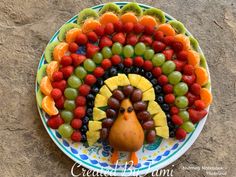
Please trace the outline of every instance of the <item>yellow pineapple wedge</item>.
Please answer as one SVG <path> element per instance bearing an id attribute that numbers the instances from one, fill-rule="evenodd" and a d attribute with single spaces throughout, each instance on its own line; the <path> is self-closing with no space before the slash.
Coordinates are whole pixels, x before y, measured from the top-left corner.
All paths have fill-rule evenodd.
<path id="1" fill-rule="evenodd" d="M 150 88 L 150 89 L 144 92 L 143 94 L 142 101 L 151 101 L 155 100 L 155 93 L 154 88 Z"/>
<path id="2" fill-rule="evenodd" d="M 100 89 L 100 94 L 106 97 L 107 99 L 111 97 L 112 95 L 111 91 L 109 89 L 106 85 L 103 85 Z"/>
<path id="3" fill-rule="evenodd" d="M 107 106 L 107 100 L 109 99 L 104 96 L 100 94 L 97 94 L 95 98 L 94 106 L 97 107 L 102 107 Z"/>
<path id="4" fill-rule="evenodd" d="M 149 101 L 147 111 L 152 115 L 153 115 L 162 111 L 161 107 L 159 105 L 156 101 Z"/>
<path id="5" fill-rule="evenodd" d="M 88 131 L 86 132 L 88 145 L 91 146 L 95 144 L 100 137 L 100 131 Z"/>
<path id="6" fill-rule="evenodd" d="M 106 118 L 106 114 L 103 110 L 96 108 L 94 108 L 93 111 L 93 120 L 98 121 L 98 120 L 102 120 L 102 119 Z"/>
<path id="7" fill-rule="evenodd" d="M 137 86 L 142 76 L 141 76 L 137 74 L 128 74 L 128 78 L 131 85 L 135 87 Z"/>
<path id="8" fill-rule="evenodd" d="M 104 81 L 105 83 L 111 91 L 112 91 L 118 88 L 118 76 L 114 76 L 114 77 L 109 78 Z"/>
<path id="9" fill-rule="evenodd" d="M 118 74 L 118 84 L 119 86 L 123 86 L 130 85 L 130 82 L 127 76 L 125 75 L 127 74 Z"/>
<path id="10" fill-rule="evenodd" d="M 169 130 L 168 126 L 163 126 L 165 127 L 157 127 L 155 128 L 156 132 L 156 136 L 157 135 L 166 139 L 170 138 L 169 137 Z"/>
<path id="11" fill-rule="evenodd" d="M 152 87 L 152 86 L 151 82 L 146 79 L 145 77 L 141 77 L 141 78 L 137 86 L 135 86 L 144 92 Z"/>
<path id="12" fill-rule="evenodd" d="M 167 121 L 165 113 L 162 111 L 160 112 L 153 117 L 153 118 L 155 125 L 155 126 L 160 127 L 168 126 L 167 125 Z"/>
<path id="13" fill-rule="evenodd" d="M 102 127 L 102 122 L 100 121 L 89 121 L 88 126 L 89 130 L 92 131 L 100 130 Z"/>

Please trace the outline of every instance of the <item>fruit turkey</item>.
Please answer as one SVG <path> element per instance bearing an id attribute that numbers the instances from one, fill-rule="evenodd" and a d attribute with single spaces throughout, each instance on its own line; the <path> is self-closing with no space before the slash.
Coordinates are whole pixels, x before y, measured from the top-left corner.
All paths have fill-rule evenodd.
<path id="1" fill-rule="evenodd" d="M 106 141 L 114 149 L 110 162 L 115 163 L 119 157 L 119 151 L 125 151 L 130 152 L 130 158 L 134 164 L 138 164 L 138 158 L 135 153 L 146 143 L 153 143 L 157 137 L 168 138 L 184 139 L 186 135 L 194 130 L 194 125 L 206 116 L 208 107 L 212 101 L 209 78 L 207 70 L 205 57 L 200 53 L 197 40 L 193 37 L 185 34 L 186 30 L 182 23 L 175 20 L 167 21 L 164 14 L 160 9 L 152 8 L 143 11 L 137 3 L 128 3 L 120 9 L 116 4 L 110 3 L 104 5 L 98 13 L 91 9 L 85 9 L 80 12 L 77 19 L 77 23 L 67 23 L 60 29 L 57 40 L 48 44 L 44 54 L 46 62 L 39 70 L 37 74 L 37 81 L 39 88 L 36 95 L 38 104 L 49 116 L 47 123 L 50 128 L 57 129 L 63 138 L 69 138 L 73 141 L 87 143 L 90 147 L 98 141 Z"/>

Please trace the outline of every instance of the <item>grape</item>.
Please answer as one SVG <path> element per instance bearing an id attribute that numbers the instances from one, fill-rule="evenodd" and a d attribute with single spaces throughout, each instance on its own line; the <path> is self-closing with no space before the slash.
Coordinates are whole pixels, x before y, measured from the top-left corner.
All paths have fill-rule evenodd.
<path id="1" fill-rule="evenodd" d="M 108 100 L 107 105 L 108 103 L 108 105 L 111 109 L 115 109 L 115 110 L 119 109 L 120 105 L 119 101 L 116 99 L 112 97 L 111 96 Z"/>
<path id="2" fill-rule="evenodd" d="M 112 47 L 112 53 L 114 54 L 118 54 L 118 55 L 122 53 L 122 49 L 123 47 L 120 43 L 116 42 L 115 42 Z"/>
<path id="3" fill-rule="evenodd" d="M 75 70 L 75 74 L 78 78 L 82 79 L 87 75 L 87 71 L 83 68 L 85 67 L 78 66 Z"/>
<path id="4" fill-rule="evenodd" d="M 64 92 L 64 94 L 67 99 L 74 100 L 78 95 L 78 93 L 76 89 L 72 88 L 66 88 Z"/>
<path id="5" fill-rule="evenodd" d="M 154 50 L 150 49 L 147 49 L 144 53 L 144 59 L 149 60 L 151 60 L 154 55 Z"/>
<path id="6" fill-rule="evenodd" d="M 184 122 L 189 120 L 189 115 L 188 111 L 184 110 L 182 112 L 181 110 L 178 114 L 183 120 Z"/>
<path id="7" fill-rule="evenodd" d="M 58 129 L 58 131 L 61 136 L 65 138 L 69 138 L 72 134 L 73 132 L 73 128 L 68 124 L 62 124 Z"/>
<path id="8" fill-rule="evenodd" d="M 174 71 L 176 66 L 175 67 L 175 63 L 172 61 L 166 61 L 162 66 L 162 71 L 164 74 L 168 74 Z"/>
<path id="9" fill-rule="evenodd" d="M 102 54 L 104 58 L 110 58 L 112 56 L 112 52 L 110 48 L 108 47 L 104 47 L 102 50 Z"/>
<path id="10" fill-rule="evenodd" d="M 178 96 L 180 96 L 184 95 L 188 92 L 188 88 L 187 84 L 183 82 L 180 82 L 174 86 L 174 94 Z"/>
<path id="11" fill-rule="evenodd" d="M 114 120 L 110 118 L 107 118 L 103 120 L 102 125 L 103 128 L 110 128 L 114 122 Z"/>
<path id="12" fill-rule="evenodd" d="M 188 99 L 184 96 L 179 96 L 177 97 L 176 97 L 175 101 L 175 105 L 179 108 L 186 108 L 188 105 Z"/>
<path id="13" fill-rule="evenodd" d="M 165 61 L 165 55 L 161 53 L 157 53 L 159 54 L 155 54 L 152 58 L 152 62 L 154 66 L 159 66 L 163 65 L 163 64 Z"/>
<path id="14" fill-rule="evenodd" d="M 75 109 L 76 105 L 74 100 L 65 100 L 64 104 L 64 108 L 69 111 L 73 111 Z"/>
<path id="15" fill-rule="evenodd" d="M 99 52 L 97 53 L 93 56 L 93 60 L 96 64 L 100 64 L 101 63 L 103 59 L 103 55 Z"/>
<path id="16" fill-rule="evenodd" d="M 123 53 L 125 57 L 132 57 L 134 54 L 134 50 L 132 46 L 130 45 L 126 45 L 123 49 Z"/>
<path id="17" fill-rule="evenodd" d="M 189 133 L 193 131 L 195 128 L 193 123 L 189 121 L 184 122 L 181 126 L 181 128 L 182 128 L 187 132 Z"/>
<path id="18" fill-rule="evenodd" d="M 63 110 L 63 112 L 62 110 L 60 114 L 63 119 L 66 123 L 70 123 L 70 122 L 73 118 L 73 113 L 72 112 L 67 110 Z"/>
<path id="19" fill-rule="evenodd" d="M 82 84 L 80 79 L 74 75 L 72 75 L 68 78 L 67 82 L 69 86 L 73 88 L 77 88 Z"/>
<path id="20" fill-rule="evenodd" d="M 93 60 L 90 59 L 86 59 L 83 64 L 84 67 L 87 71 L 92 72 L 96 67 L 96 65 Z"/>
<path id="21" fill-rule="evenodd" d="M 138 55 L 143 55 L 146 49 L 146 47 L 144 43 L 142 42 L 140 42 L 136 44 L 134 50 L 135 54 Z"/>
<path id="22" fill-rule="evenodd" d="M 168 79 L 169 83 L 173 84 L 171 85 L 176 85 L 177 84 L 181 81 L 182 77 L 182 74 L 178 71 L 174 71 L 168 75 Z"/>

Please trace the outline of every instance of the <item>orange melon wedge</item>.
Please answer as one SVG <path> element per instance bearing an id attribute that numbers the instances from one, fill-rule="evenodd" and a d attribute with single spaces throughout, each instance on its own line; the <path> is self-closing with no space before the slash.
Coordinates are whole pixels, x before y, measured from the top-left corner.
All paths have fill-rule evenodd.
<path id="1" fill-rule="evenodd" d="M 188 64 L 190 64 L 194 66 L 198 66 L 200 63 L 200 57 L 199 53 L 193 50 L 188 50 L 188 54 L 187 58 L 188 60 Z"/>
<path id="2" fill-rule="evenodd" d="M 77 36 L 82 33 L 81 29 L 77 28 L 74 28 L 70 30 L 66 33 L 66 41 L 67 43 L 71 43 L 75 41 Z"/>
<path id="3" fill-rule="evenodd" d="M 54 60 L 60 62 L 61 58 L 65 55 L 65 53 L 69 51 L 69 47 L 68 43 L 64 42 L 62 42 L 56 46 L 53 51 L 53 54 Z"/>
<path id="4" fill-rule="evenodd" d="M 111 12 L 107 12 L 105 13 L 101 16 L 99 20 L 102 25 L 106 25 L 108 23 L 113 23 L 113 24 L 119 21 L 119 17 L 115 14 Z"/>
<path id="5" fill-rule="evenodd" d="M 207 107 L 212 103 L 213 99 L 213 97 L 211 93 L 208 89 L 204 88 L 202 88 L 200 92 L 200 96 L 202 101 L 205 103 L 206 107 Z"/>
<path id="6" fill-rule="evenodd" d="M 130 22 L 134 23 L 134 24 L 138 22 L 138 18 L 136 17 L 134 13 L 130 12 L 128 12 L 124 14 L 120 17 L 120 20 L 124 23 Z"/>
<path id="7" fill-rule="evenodd" d="M 83 33 L 87 33 L 94 30 L 95 29 L 100 26 L 101 26 L 101 23 L 99 21 L 92 19 L 87 19 L 84 23 L 82 27 L 82 29 Z"/>
<path id="8" fill-rule="evenodd" d="M 51 84 L 51 82 L 48 76 L 44 76 L 41 81 L 40 84 L 40 91 L 45 95 L 49 96 L 53 88 Z"/>
<path id="9" fill-rule="evenodd" d="M 197 67 L 195 68 L 196 82 L 202 86 L 208 83 L 208 74 L 206 70 L 207 69 L 205 69 L 202 67 Z"/>
<path id="10" fill-rule="evenodd" d="M 149 26 L 154 27 L 158 25 L 158 24 L 155 18 L 149 15 L 145 15 L 141 17 L 139 21 L 139 23 L 145 26 Z"/>
<path id="11" fill-rule="evenodd" d="M 173 27 L 169 24 L 160 24 L 158 28 L 158 30 L 163 32 L 166 36 L 175 36 L 175 31 Z"/>
<path id="12" fill-rule="evenodd" d="M 60 66 L 59 62 L 55 61 L 51 61 L 47 66 L 46 71 L 47 75 L 52 82 L 52 77 L 53 73 L 59 70 L 59 66 Z"/>
<path id="13" fill-rule="evenodd" d="M 182 34 L 177 34 L 175 37 L 175 41 L 181 42 L 183 45 L 183 49 L 185 50 L 189 50 L 191 46 L 190 43 L 190 41 L 188 37 Z"/>
<path id="14" fill-rule="evenodd" d="M 42 108 L 47 114 L 51 116 L 56 115 L 59 113 L 58 109 L 56 108 L 55 103 L 52 97 L 50 96 L 45 96 L 42 101 Z"/>

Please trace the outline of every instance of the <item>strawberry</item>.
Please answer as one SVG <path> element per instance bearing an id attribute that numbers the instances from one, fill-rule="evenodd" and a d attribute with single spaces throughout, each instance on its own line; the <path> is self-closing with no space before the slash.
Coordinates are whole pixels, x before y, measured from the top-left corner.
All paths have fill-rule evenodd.
<path id="1" fill-rule="evenodd" d="M 125 58 L 123 62 L 124 66 L 129 67 L 131 67 L 133 64 L 133 59 L 131 58 Z"/>
<path id="2" fill-rule="evenodd" d="M 171 119 L 174 124 L 180 126 L 183 124 L 183 121 L 181 117 L 177 115 L 172 115 Z"/>
<path id="3" fill-rule="evenodd" d="M 72 53 L 74 54 L 69 55 L 71 56 L 74 67 L 76 67 L 82 63 L 83 63 L 86 58 L 84 55 L 80 54 Z"/>
<path id="4" fill-rule="evenodd" d="M 138 37 L 134 34 L 131 33 L 127 35 L 126 38 L 126 43 L 131 45 L 134 46 L 138 41 Z"/>
<path id="5" fill-rule="evenodd" d="M 97 42 L 98 38 L 98 35 L 93 31 L 89 32 L 88 31 L 87 36 L 89 41 L 93 43 Z"/>
<path id="6" fill-rule="evenodd" d="M 121 21 L 119 21 L 113 24 L 114 26 L 114 30 L 117 32 L 121 32 L 123 28 L 123 25 Z"/>
<path id="7" fill-rule="evenodd" d="M 104 27 L 103 26 L 99 26 L 97 27 L 96 27 L 94 31 L 97 35 L 98 36 L 103 36 L 104 34 Z"/>
<path id="8" fill-rule="evenodd" d="M 71 126 L 73 129 L 77 129 L 81 128 L 82 124 L 82 121 L 79 119 L 73 119 L 71 122 Z"/>
<path id="9" fill-rule="evenodd" d="M 163 43 L 159 41 L 155 41 L 152 43 L 152 47 L 155 52 L 162 52 L 166 47 L 167 46 Z"/>
<path id="10" fill-rule="evenodd" d="M 181 128 L 178 128 L 175 133 L 176 139 L 180 140 L 185 138 L 187 134 L 186 131 Z"/>
<path id="11" fill-rule="evenodd" d="M 173 93 L 173 86 L 171 84 L 167 84 L 163 86 L 163 90 L 165 94 Z"/>
<path id="12" fill-rule="evenodd" d="M 165 75 L 161 75 L 158 79 L 159 84 L 163 86 L 167 84 L 168 82 L 168 77 Z"/>
<path id="13" fill-rule="evenodd" d="M 63 67 L 59 70 L 63 73 L 63 77 L 66 79 L 72 74 L 74 69 L 73 66 L 65 66 L 67 67 Z"/>
<path id="14" fill-rule="evenodd" d="M 144 60 L 143 68 L 147 71 L 151 71 L 153 69 L 153 65 L 151 61 L 150 60 L 146 60 L 145 62 Z"/>
<path id="15" fill-rule="evenodd" d="M 76 99 L 75 101 L 77 106 L 85 106 L 86 104 L 86 98 L 83 96 L 79 95 Z"/>
<path id="16" fill-rule="evenodd" d="M 123 27 L 123 32 L 128 33 L 132 32 L 134 27 L 134 24 L 132 22 L 128 22 L 124 24 Z"/>
<path id="17" fill-rule="evenodd" d="M 104 73 L 104 69 L 103 68 L 99 66 L 98 68 L 97 66 L 93 72 L 93 75 L 97 78 L 98 78 L 102 77 Z"/>
<path id="18" fill-rule="evenodd" d="M 138 23 L 137 22 L 134 26 L 133 30 L 135 34 L 139 34 L 144 32 L 144 26 L 142 24 Z"/>
<path id="19" fill-rule="evenodd" d="M 172 46 L 172 47 L 175 52 L 179 52 L 179 51 L 183 50 L 183 44 L 181 42 L 175 41 L 171 44 Z"/>
<path id="20" fill-rule="evenodd" d="M 60 116 L 61 115 L 55 115 L 57 116 L 53 116 L 48 119 L 47 124 L 50 128 L 54 129 L 58 129 L 60 125 L 61 125 L 65 122 L 64 121 Z"/>
<path id="21" fill-rule="evenodd" d="M 101 63 L 102 68 L 105 70 L 106 70 L 112 66 L 112 64 L 110 60 L 108 59 L 104 59 Z"/>
<path id="22" fill-rule="evenodd" d="M 162 71 L 161 67 L 155 67 L 152 69 L 152 73 L 157 79 L 160 75 L 161 77 Z"/>
<path id="23" fill-rule="evenodd" d="M 185 75 L 182 76 L 182 81 L 183 81 L 189 86 L 190 86 L 195 82 L 196 78 L 196 76 L 194 75 L 189 76 Z"/>
<path id="24" fill-rule="evenodd" d="M 194 103 L 195 109 L 198 110 L 203 110 L 206 106 L 204 102 L 205 101 L 200 100 L 196 100 Z"/>
<path id="25" fill-rule="evenodd" d="M 58 100 L 62 95 L 62 91 L 60 89 L 56 88 L 55 88 L 50 92 L 52 93 L 50 93 L 52 97 L 54 100 Z"/>
<path id="26" fill-rule="evenodd" d="M 107 23 L 105 26 L 104 30 L 105 34 L 110 35 L 114 33 L 114 25 L 111 23 Z"/>
<path id="27" fill-rule="evenodd" d="M 87 96 L 89 93 L 91 89 L 91 87 L 90 86 L 86 84 L 82 84 L 79 88 L 79 91 L 80 95 L 85 96 Z"/>
<path id="28" fill-rule="evenodd" d="M 197 96 L 200 95 L 201 87 L 202 86 L 197 83 L 193 83 L 190 88 L 190 92 L 195 95 Z"/>
<path id="29" fill-rule="evenodd" d="M 175 106 L 171 106 L 170 111 L 171 115 L 178 114 L 179 112 L 179 108 L 178 108 Z"/>
<path id="30" fill-rule="evenodd" d="M 183 68 L 183 74 L 188 75 L 193 75 L 194 73 L 194 66 L 189 64 L 186 64 Z"/>
<path id="31" fill-rule="evenodd" d="M 63 56 L 61 59 L 60 64 L 63 66 L 68 66 L 72 64 L 72 58 L 69 56 Z"/>
<path id="32" fill-rule="evenodd" d="M 143 58 L 139 56 L 135 57 L 133 60 L 134 66 L 138 66 L 139 67 L 143 66 L 144 62 Z"/>
<path id="33" fill-rule="evenodd" d="M 111 57 L 111 61 L 113 65 L 117 65 L 122 62 L 120 61 L 122 60 L 120 56 L 121 55 L 114 55 Z"/>
<path id="34" fill-rule="evenodd" d="M 64 103 L 65 99 L 64 96 L 62 96 L 57 100 L 55 102 L 55 106 L 59 109 L 63 109 L 64 107 Z"/>
<path id="35" fill-rule="evenodd" d="M 112 41 L 114 42 L 118 42 L 123 45 L 125 44 L 125 37 L 124 33 L 121 32 L 116 34 L 112 37 Z"/>
<path id="36" fill-rule="evenodd" d="M 82 136 L 80 132 L 78 131 L 74 131 L 71 136 L 71 140 L 75 142 L 80 142 L 82 138 Z"/>
<path id="37" fill-rule="evenodd" d="M 188 109 L 190 120 L 193 122 L 191 123 L 196 123 L 200 121 L 202 119 L 207 115 L 207 111 L 205 110 L 198 111 L 194 109 L 190 108 Z"/>
<path id="38" fill-rule="evenodd" d="M 80 106 L 78 107 L 74 110 L 74 114 L 75 118 L 77 118 L 82 119 L 85 115 L 85 111 L 86 113 L 85 108 L 85 107 Z"/>
<path id="39" fill-rule="evenodd" d="M 93 57 L 93 55 L 97 53 L 99 51 L 99 47 L 90 43 L 87 43 L 86 47 L 87 51 L 86 52 L 86 56 L 89 58 Z"/>
<path id="40" fill-rule="evenodd" d="M 171 60 L 174 53 L 175 52 L 171 49 L 167 49 L 162 52 L 165 56 L 166 61 L 167 60 Z"/>
<path id="41" fill-rule="evenodd" d="M 186 95 L 186 96 L 188 99 L 189 104 L 187 105 L 192 106 L 194 104 L 195 100 L 199 100 L 200 98 L 200 96 L 193 95 L 191 92 L 188 92 Z"/>
<path id="42" fill-rule="evenodd" d="M 175 98 L 174 94 L 170 93 L 166 95 L 165 95 L 164 99 L 166 103 L 170 104 L 174 103 L 175 99 Z"/>
<path id="43" fill-rule="evenodd" d="M 76 42 L 80 45 L 85 45 L 88 41 L 88 39 L 86 35 L 82 33 L 78 35 L 76 39 Z"/>
<path id="44" fill-rule="evenodd" d="M 175 62 L 176 68 L 175 70 L 178 71 L 182 71 L 183 67 L 185 66 L 185 62 L 178 60 L 173 60 L 174 64 Z"/>
<path id="45" fill-rule="evenodd" d="M 151 36 L 146 35 L 142 35 L 139 39 L 139 41 L 145 43 L 147 45 L 151 46 L 153 41 Z"/>
<path id="46" fill-rule="evenodd" d="M 154 39 L 157 41 L 163 41 L 164 39 L 164 33 L 161 31 L 155 31 L 154 34 Z"/>
<path id="47" fill-rule="evenodd" d="M 178 53 L 177 54 L 177 59 L 183 61 L 187 61 L 188 53 L 187 51 L 183 50 Z"/>
<path id="48" fill-rule="evenodd" d="M 95 76 L 91 74 L 90 74 L 86 75 L 86 76 L 84 81 L 86 85 L 87 84 L 91 86 L 91 85 L 95 84 L 96 80 L 97 80 Z"/>
<path id="49" fill-rule="evenodd" d="M 66 81 L 64 80 L 60 80 L 62 81 L 58 81 L 52 82 L 52 86 L 53 88 L 57 88 L 61 90 L 63 93 L 66 87 Z"/>
<path id="50" fill-rule="evenodd" d="M 79 47 L 77 43 L 73 42 L 69 44 L 69 51 L 73 53 L 75 53 L 78 49 Z"/>
<path id="51" fill-rule="evenodd" d="M 153 34 L 155 31 L 154 27 L 152 26 L 146 25 L 144 29 L 144 34 L 149 35 L 153 35 Z"/>
<path id="52" fill-rule="evenodd" d="M 55 81 L 61 81 L 63 78 L 63 73 L 60 71 L 55 71 L 52 76 L 52 80 Z"/>
<path id="53" fill-rule="evenodd" d="M 100 39 L 99 46 L 101 49 L 103 49 L 101 48 L 108 46 L 106 47 L 111 47 L 113 43 L 111 39 L 109 38 L 110 37 L 104 36 Z"/>
<path id="54" fill-rule="evenodd" d="M 174 36 L 167 36 L 163 38 L 163 42 L 168 46 L 171 46 L 174 41 Z"/>

